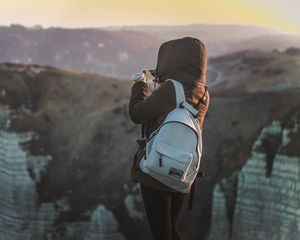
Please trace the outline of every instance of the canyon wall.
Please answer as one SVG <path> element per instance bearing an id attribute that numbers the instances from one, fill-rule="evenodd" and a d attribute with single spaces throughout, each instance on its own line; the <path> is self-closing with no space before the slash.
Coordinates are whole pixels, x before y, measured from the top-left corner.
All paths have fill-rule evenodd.
<path id="1" fill-rule="evenodd" d="M 299 122 L 300 118 L 300 111 L 285 122 L 279 121 L 273 121 L 261 131 L 260 135 L 253 146 L 251 156 L 238 175 L 237 184 L 227 188 L 229 180 L 225 179 L 216 185 L 214 190 L 213 215 L 209 239 L 214 239 L 223 240 L 228 239 L 237 240 L 264 239 L 275 240 L 296 240 L 300 239 L 300 144 L 299 140 L 300 134 Z M 233 208 L 228 207 L 231 200 L 236 203 Z M 236 194 L 231 194 L 235 199 L 228 198 L 231 191 Z"/>

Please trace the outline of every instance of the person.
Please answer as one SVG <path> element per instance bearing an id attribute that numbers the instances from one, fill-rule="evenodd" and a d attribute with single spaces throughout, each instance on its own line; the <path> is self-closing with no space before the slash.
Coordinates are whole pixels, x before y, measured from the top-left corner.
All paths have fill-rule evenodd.
<path id="1" fill-rule="evenodd" d="M 187 102 L 196 107 L 199 100 L 204 96 L 204 102 L 199 107 L 200 114 L 198 115 L 199 125 L 203 126 L 205 116 L 209 106 L 209 93 L 205 89 L 207 60 L 205 46 L 199 39 L 191 37 L 185 37 L 172 40 L 162 43 L 158 52 L 157 65 L 155 70 L 156 78 L 159 83 L 159 87 L 150 94 L 146 76 L 143 72 L 132 75 L 133 84 L 131 90 L 131 95 L 129 103 L 129 116 L 134 123 L 143 125 L 146 139 L 155 130 L 160 126 L 170 111 L 176 107 L 176 100 L 175 89 L 171 81 L 165 81 L 168 79 L 173 79 L 182 83 L 184 90 Z M 183 193 L 179 193 L 148 175 L 141 172 L 139 178 L 141 193 L 146 213 L 153 239 L 158 240 L 180 240 L 181 238 L 177 228 L 177 222 L 185 197 L 190 191 Z"/>

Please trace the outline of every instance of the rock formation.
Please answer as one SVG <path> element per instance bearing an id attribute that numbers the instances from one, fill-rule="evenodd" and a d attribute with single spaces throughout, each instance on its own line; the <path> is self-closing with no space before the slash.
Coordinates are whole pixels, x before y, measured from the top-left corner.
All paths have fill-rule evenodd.
<path id="1" fill-rule="evenodd" d="M 298 111 L 289 118 L 287 122 L 273 121 L 261 131 L 260 135 L 253 145 L 251 156 L 238 175 L 238 184 L 236 188 L 231 188 L 221 191 L 222 182 L 226 182 L 226 179 L 216 185 L 214 191 L 213 214 L 209 239 L 216 239 L 221 240 L 229 239 L 236 240 L 243 239 L 248 240 L 252 239 L 289 240 L 296 240 L 300 238 L 300 165 L 300 157 L 299 144 L 300 130 L 299 126 L 300 120 L 300 112 Z M 235 204 L 232 209 L 228 209 L 228 200 L 225 196 L 229 191 L 236 191 Z M 228 212 L 233 213 L 233 218 L 229 219 Z"/>
<path id="2" fill-rule="evenodd" d="M 66 224 L 62 232 L 55 228 L 55 222 L 59 214 L 69 210 L 70 206 L 66 198 L 59 199 L 51 203 L 42 203 L 37 192 L 36 185 L 40 180 L 43 173 L 48 163 L 52 159 L 51 155 L 33 155 L 23 146 L 33 138 L 39 137 L 33 132 L 27 132 L 19 133 L 8 130 L 11 121 L 16 112 L 12 111 L 8 108 L 1 106 L 0 111 L 0 181 L 1 185 L 0 190 L 0 239 L 10 240 L 55 239 L 63 239 L 94 240 L 98 239 L 109 240 L 124 240 L 123 235 L 118 232 L 118 224 L 113 214 L 102 205 L 100 205 L 90 213 L 90 217 L 87 213 L 87 219 L 71 224 Z"/>
<path id="3" fill-rule="evenodd" d="M 149 236 L 149 228 L 144 214 L 138 186 L 130 183 L 129 170 L 133 154 L 137 147 L 135 140 L 140 134 L 140 129 L 130 121 L 128 114 L 128 102 L 131 84 L 114 78 L 45 66 L 16 64 L 0 64 L 0 101 L 1 109 L 0 184 L 5 183 L 0 189 L 0 215 L 5 221 L 0 223 L 2 238 L 12 236 L 7 240 L 18 239 L 21 235 L 34 240 L 34 234 L 45 239 L 94 239 L 98 236 L 132 240 L 139 240 Z M 237 240 L 247 232 L 247 221 L 261 221 L 265 228 L 261 228 L 253 222 L 253 229 L 262 236 L 272 236 L 267 224 L 272 221 L 265 216 L 269 214 L 277 227 L 276 240 L 285 238 L 294 240 L 298 233 L 297 194 L 298 185 L 292 185 L 297 177 L 295 164 L 299 158 L 299 133 L 298 129 L 300 101 L 299 80 L 299 60 L 297 56 L 279 52 L 274 52 L 267 55 L 245 52 L 214 59 L 212 63 L 222 74 L 214 73 L 218 83 L 211 88 L 211 104 L 204 127 L 203 137 L 204 149 L 202 161 L 205 177 L 197 180 L 195 200 L 192 213 L 183 209 L 179 224 L 180 230 L 185 239 L 226 239 L 231 237 Z M 255 210 L 259 214 L 252 215 L 246 203 L 249 199 L 258 203 Z M 279 209 L 286 224 L 277 223 L 278 216 L 274 212 L 274 208 Z M 271 86 L 280 86 L 280 79 L 285 83 L 284 88 Z M 253 197 L 247 195 L 252 185 Z M 255 171 L 251 170 L 254 163 Z M 285 198 L 289 201 L 279 200 Z"/>

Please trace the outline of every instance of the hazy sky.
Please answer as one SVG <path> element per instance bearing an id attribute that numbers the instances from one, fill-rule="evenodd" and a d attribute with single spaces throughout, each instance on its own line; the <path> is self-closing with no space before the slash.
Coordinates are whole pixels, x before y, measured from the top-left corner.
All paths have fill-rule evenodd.
<path id="1" fill-rule="evenodd" d="M 196 0 L 95 0 L 0 0 L 0 7 L 1 11 L 0 20 L 0 25 L 8 25 L 15 23 L 31 26 L 38 24 L 45 26 L 86 27 L 96 27 L 110 25 L 128 25 L 151 24 L 186 24 L 195 23 L 248 24 L 261 25 L 286 31 L 295 32 L 300 33 L 300 0 Z"/>

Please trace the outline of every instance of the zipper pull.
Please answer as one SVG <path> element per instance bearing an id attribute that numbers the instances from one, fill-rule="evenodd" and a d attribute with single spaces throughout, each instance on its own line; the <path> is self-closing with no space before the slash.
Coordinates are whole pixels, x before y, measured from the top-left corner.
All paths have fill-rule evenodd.
<path id="1" fill-rule="evenodd" d="M 162 154 L 160 154 L 159 162 L 159 166 L 162 167 Z"/>

